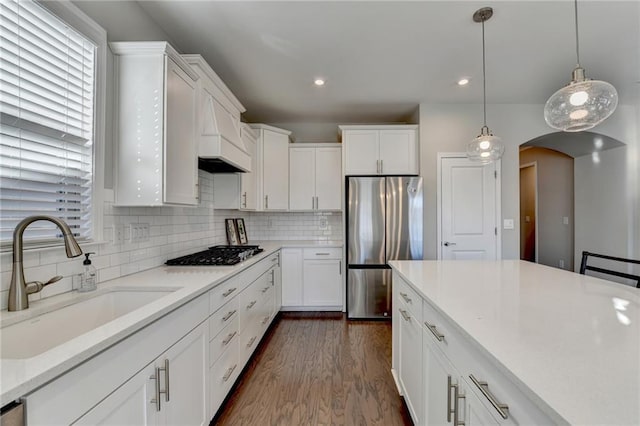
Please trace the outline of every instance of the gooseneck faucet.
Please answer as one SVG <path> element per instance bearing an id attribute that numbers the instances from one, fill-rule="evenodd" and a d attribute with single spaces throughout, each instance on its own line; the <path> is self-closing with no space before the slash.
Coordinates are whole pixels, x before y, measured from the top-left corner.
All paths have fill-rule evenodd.
<path id="1" fill-rule="evenodd" d="M 33 222 L 43 220 L 52 222 L 61 230 L 63 235 L 66 254 L 68 258 L 76 257 L 82 255 L 82 250 L 73 236 L 72 232 L 68 225 L 63 221 L 55 217 L 46 215 L 35 215 L 23 219 L 16 227 L 13 234 L 13 262 L 12 273 L 9 292 L 8 311 L 20 311 L 28 308 L 28 295 L 34 293 L 41 291 L 45 286 L 58 281 L 63 278 L 60 276 L 55 276 L 45 283 L 37 281 L 26 283 L 25 281 L 23 265 L 23 234 L 26 228 Z"/>

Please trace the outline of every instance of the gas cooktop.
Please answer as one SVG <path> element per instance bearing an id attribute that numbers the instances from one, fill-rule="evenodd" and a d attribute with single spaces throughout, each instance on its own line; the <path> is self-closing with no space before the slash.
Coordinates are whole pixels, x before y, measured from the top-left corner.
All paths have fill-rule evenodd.
<path id="1" fill-rule="evenodd" d="M 220 245 L 211 247 L 207 250 L 168 260 L 165 265 L 180 266 L 195 266 L 199 265 L 206 266 L 224 266 L 233 265 L 241 262 L 250 257 L 263 251 L 259 246 L 255 245 L 231 246 Z"/>

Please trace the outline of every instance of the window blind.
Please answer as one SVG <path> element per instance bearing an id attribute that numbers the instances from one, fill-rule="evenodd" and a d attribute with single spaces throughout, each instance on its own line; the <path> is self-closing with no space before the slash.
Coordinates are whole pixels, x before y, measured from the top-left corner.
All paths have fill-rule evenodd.
<path id="1" fill-rule="evenodd" d="M 91 204 L 93 157 L 95 62 L 96 45 L 32 0 L 3 0 L 0 4 L 0 216 L 1 220 L 0 239 L 6 241 L 11 239 L 13 230 L 19 221 L 30 215 L 43 214 L 55 216 L 67 222 L 77 238 L 91 238 Z M 26 229 L 25 239 L 46 241 L 61 237 L 55 225 L 40 220 Z"/>

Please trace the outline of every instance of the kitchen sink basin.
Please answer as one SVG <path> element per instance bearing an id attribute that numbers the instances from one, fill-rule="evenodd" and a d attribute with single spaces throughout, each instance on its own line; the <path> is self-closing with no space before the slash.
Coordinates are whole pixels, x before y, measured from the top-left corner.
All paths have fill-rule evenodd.
<path id="1" fill-rule="evenodd" d="M 88 298 L 81 297 L 77 302 L 48 311 L 0 329 L 0 357 L 4 359 L 19 359 L 30 358 L 38 355 L 146 305 L 177 290 L 177 288 L 160 288 L 139 290 L 123 289 L 116 288 Z"/>

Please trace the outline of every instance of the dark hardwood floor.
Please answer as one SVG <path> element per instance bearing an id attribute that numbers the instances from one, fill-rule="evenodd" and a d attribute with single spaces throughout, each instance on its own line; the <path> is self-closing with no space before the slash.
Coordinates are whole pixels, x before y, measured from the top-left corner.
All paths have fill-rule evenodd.
<path id="1" fill-rule="evenodd" d="M 231 394 L 211 424 L 222 425 L 411 425 L 410 417 L 391 377 L 391 322 L 365 321 L 347 321 L 342 313 L 282 313 L 268 332 Z"/>

